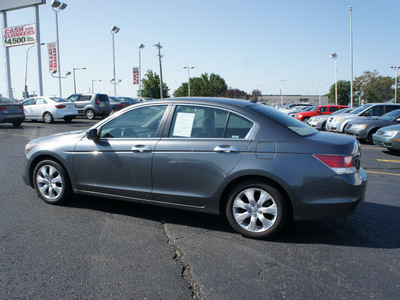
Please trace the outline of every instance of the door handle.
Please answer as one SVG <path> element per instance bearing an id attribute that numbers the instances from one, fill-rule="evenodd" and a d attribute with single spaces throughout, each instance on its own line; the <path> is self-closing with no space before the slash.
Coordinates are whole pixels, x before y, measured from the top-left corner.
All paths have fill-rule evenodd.
<path id="1" fill-rule="evenodd" d="M 222 146 L 218 146 L 214 148 L 214 151 L 217 152 L 231 153 L 236 152 L 240 152 L 239 149 L 234 146 L 226 145 L 220 145 Z"/>
<path id="2" fill-rule="evenodd" d="M 152 150 L 149 146 L 145 145 L 136 145 L 131 148 L 131 150 L 134 152 L 147 152 Z"/>

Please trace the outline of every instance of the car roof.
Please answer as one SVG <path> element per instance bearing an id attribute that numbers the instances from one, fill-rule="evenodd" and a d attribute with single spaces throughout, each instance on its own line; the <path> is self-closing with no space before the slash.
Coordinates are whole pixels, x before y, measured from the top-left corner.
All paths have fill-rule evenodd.
<path id="1" fill-rule="evenodd" d="M 244 107 L 256 104 L 245 100 L 225 98 L 200 97 L 176 97 L 174 98 L 166 98 L 157 100 L 153 100 L 148 103 L 155 104 L 160 103 L 164 103 L 169 102 L 167 103 L 188 104 L 193 104 L 214 105 L 219 105 L 229 107 L 227 106 L 234 107 Z"/>

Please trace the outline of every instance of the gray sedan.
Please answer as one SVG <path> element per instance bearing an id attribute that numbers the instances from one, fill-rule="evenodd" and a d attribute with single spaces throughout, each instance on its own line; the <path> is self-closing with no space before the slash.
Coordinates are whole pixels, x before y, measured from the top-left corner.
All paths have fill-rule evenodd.
<path id="1" fill-rule="evenodd" d="M 242 100 L 203 98 L 176 98 L 165 100 L 146 102 L 129 107 L 114 114 L 86 131 L 76 131 L 36 139 L 26 144 L 24 182 L 36 190 L 38 196 L 48 203 L 60 204 L 66 201 L 75 193 L 105 197 L 215 214 L 225 214 L 232 227 L 238 232 L 249 238 L 266 238 L 277 234 L 289 220 L 307 220 L 347 216 L 361 205 L 365 198 L 367 178 L 365 172 L 360 166 L 360 151 L 358 143 L 354 137 L 321 133 L 301 122 L 274 109 Z"/>
<path id="2" fill-rule="evenodd" d="M 25 119 L 24 107 L 13 100 L 4 97 L 0 97 L 0 123 L 12 123 L 15 127 L 19 127 L 21 124 Z"/>

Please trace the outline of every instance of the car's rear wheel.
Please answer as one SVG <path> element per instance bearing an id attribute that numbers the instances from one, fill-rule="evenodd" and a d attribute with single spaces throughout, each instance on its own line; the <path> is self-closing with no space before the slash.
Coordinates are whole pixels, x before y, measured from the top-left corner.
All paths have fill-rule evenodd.
<path id="1" fill-rule="evenodd" d="M 289 213 L 287 205 L 281 193 L 274 187 L 261 181 L 247 181 L 239 185 L 230 193 L 226 209 L 226 216 L 231 226 L 238 232 L 247 237 L 252 238 L 263 239 L 271 237 L 280 231 L 287 221 Z"/>
<path id="2" fill-rule="evenodd" d="M 13 121 L 12 123 L 14 127 L 19 127 L 21 125 L 22 121 Z"/>
<path id="3" fill-rule="evenodd" d="M 73 119 L 73 117 L 65 117 L 64 120 L 65 122 L 70 123 Z"/>
<path id="4" fill-rule="evenodd" d="M 72 190 L 69 178 L 64 168 L 58 163 L 52 160 L 42 160 L 35 168 L 33 174 L 33 178 L 34 186 L 38 194 L 38 196 L 46 202 L 52 204 L 61 204 L 65 202 L 72 194 Z"/>
<path id="5" fill-rule="evenodd" d="M 54 120 L 54 119 L 51 113 L 49 112 L 45 112 L 43 116 L 43 119 L 45 123 L 49 123 L 48 124 L 53 122 Z"/>
<path id="6" fill-rule="evenodd" d="M 95 118 L 95 114 L 93 110 L 91 109 L 87 109 L 89 110 L 86 110 L 85 114 L 87 119 L 91 120 Z"/>

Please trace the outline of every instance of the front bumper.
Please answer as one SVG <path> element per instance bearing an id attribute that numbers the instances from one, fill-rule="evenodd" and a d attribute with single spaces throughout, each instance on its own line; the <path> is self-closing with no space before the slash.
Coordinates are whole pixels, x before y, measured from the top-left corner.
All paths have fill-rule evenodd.
<path id="1" fill-rule="evenodd" d="M 373 137 L 373 143 L 378 146 L 399 151 L 400 151 L 400 141 L 395 141 L 394 138 L 389 138 L 381 136 L 374 134 Z"/>

